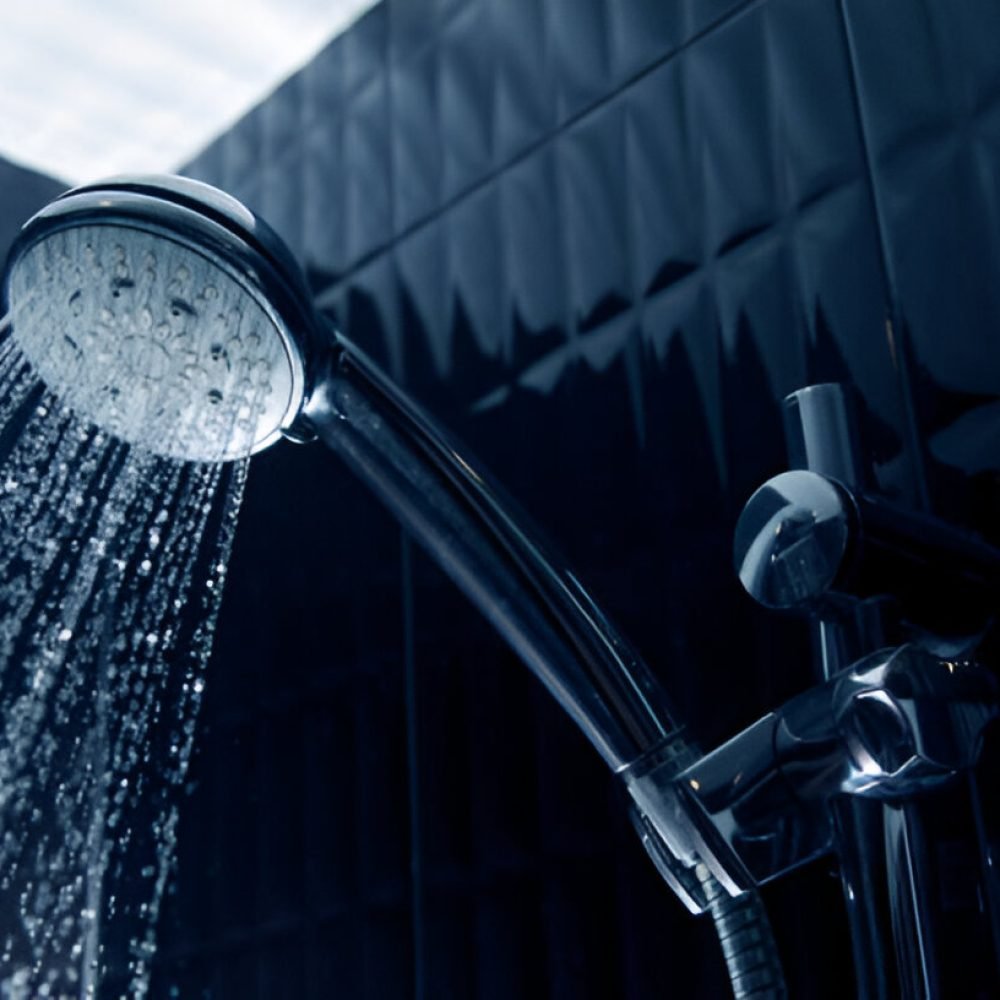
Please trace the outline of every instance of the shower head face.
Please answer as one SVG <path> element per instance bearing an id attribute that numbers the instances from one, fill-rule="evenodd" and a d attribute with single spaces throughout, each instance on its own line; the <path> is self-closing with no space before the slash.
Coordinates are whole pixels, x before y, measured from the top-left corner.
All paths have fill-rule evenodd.
<path id="1" fill-rule="evenodd" d="M 28 223 L 8 260 L 5 282 L 14 339 L 41 379 L 77 415 L 124 440 L 158 454 L 185 461 L 225 461 L 249 455 L 272 443 L 299 413 L 305 390 L 304 349 L 314 322 L 304 284 L 283 243 L 237 202 L 207 186 L 178 178 L 117 180 L 64 195 Z"/>

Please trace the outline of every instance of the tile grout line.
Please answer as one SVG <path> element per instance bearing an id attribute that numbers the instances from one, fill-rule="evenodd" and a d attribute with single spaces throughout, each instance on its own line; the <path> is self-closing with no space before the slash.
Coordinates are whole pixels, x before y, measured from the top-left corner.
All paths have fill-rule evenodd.
<path id="1" fill-rule="evenodd" d="M 614 100 L 630 88 L 696 44 L 751 8 L 763 4 L 767 0 L 742 0 L 739 4 L 677 46 L 634 73 L 597 100 L 570 116 L 500 165 L 490 170 L 477 180 L 448 199 L 431 213 L 409 224 L 386 241 L 361 255 L 330 285 L 315 294 L 317 304 L 323 307 L 331 303 L 345 284 L 374 261 L 417 233 L 496 180 L 500 176 L 537 153 L 586 118 Z"/>
<path id="2" fill-rule="evenodd" d="M 886 327 L 890 361 L 898 376 L 898 390 L 904 424 L 904 447 L 910 461 L 911 478 L 917 506 L 924 510 L 931 510 L 930 493 L 923 446 L 919 432 L 911 375 L 911 352 L 889 244 L 888 224 L 876 181 L 874 159 L 861 92 L 859 64 L 846 0 L 835 0 L 848 60 L 849 78 L 877 235 L 882 276 L 888 297 Z"/>
<path id="3" fill-rule="evenodd" d="M 406 532 L 400 531 L 403 643 L 409 812 L 410 824 L 410 870 L 412 901 L 411 906 L 414 987 L 413 994 L 414 1000 L 424 1000 L 425 994 L 425 946 L 423 921 L 424 903 L 422 840 L 420 796 L 419 742 L 415 642 L 415 616 L 413 586 L 413 545 Z"/>

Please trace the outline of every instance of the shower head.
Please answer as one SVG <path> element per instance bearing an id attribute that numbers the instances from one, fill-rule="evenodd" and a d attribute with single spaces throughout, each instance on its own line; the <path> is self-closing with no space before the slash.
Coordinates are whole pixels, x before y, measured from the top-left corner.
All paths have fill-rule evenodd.
<path id="1" fill-rule="evenodd" d="M 14 340 L 41 379 L 75 413 L 116 436 L 160 454 L 181 460 L 224 461 L 257 452 L 291 429 L 309 392 L 309 362 L 322 338 L 304 279 L 287 247 L 270 227 L 230 196 L 198 181 L 169 176 L 118 178 L 68 191 L 26 223 L 8 258 L 2 282 Z"/>

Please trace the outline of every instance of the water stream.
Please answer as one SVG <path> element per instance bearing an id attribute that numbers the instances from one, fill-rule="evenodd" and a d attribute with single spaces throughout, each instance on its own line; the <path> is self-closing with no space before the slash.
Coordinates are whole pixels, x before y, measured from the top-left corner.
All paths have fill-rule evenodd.
<path id="1" fill-rule="evenodd" d="M 180 463 L 128 445 L 79 420 L 40 384 L 9 334 L 0 343 L 0 996 L 6 1000 L 95 997 L 142 998 L 148 987 L 158 914 L 173 861 L 178 815 L 223 582 L 246 473 L 246 460 L 229 463 Z"/>

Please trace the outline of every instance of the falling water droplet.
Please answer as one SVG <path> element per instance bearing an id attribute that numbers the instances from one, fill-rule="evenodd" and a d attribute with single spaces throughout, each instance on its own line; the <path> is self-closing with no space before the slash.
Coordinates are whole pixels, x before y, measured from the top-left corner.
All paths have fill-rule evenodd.
<path id="1" fill-rule="evenodd" d="M 35 296 L 14 322 L 18 340 L 0 343 L 0 431 L 16 413 L 28 413 L 24 433 L 0 433 L 0 996 L 99 996 L 109 968 L 131 969 L 130 982 L 116 993 L 140 999 L 148 991 L 156 922 L 175 841 L 178 803 L 185 788 L 197 710 L 244 473 L 225 474 L 209 460 L 187 468 L 143 450 L 173 439 L 185 444 L 195 432 L 183 422 L 192 399 L 199 398 L 223 434 L 234 424 L 239 407 L 257 405 L 253 382 L 243 397 L 233 389 L 251 368 L 237 369 L 241 346 L 229 342 L 243 321 L 237 309 L 232 330 L 219 321 L 219 341 L 196 340 L 195 325 L 229 315 L 233 296 L 177 263 L 168 247 L 159 257 L 92 228 L 53 235 L 50 251 L 26 263 L 17 278 L 27 286 L 49 280 L 68 290 L 60 297 Z M 18 345 L 43 345 L 34 355 L 73 373 L 62 399 L 41 390 Z M 100 430 L 75 416 L 73 399 L 109 405 Z M 147 435 L 127 449 L 116 436 L 138 424 Z M 153 404 L 135 389 L 168 386 L 168 395 Z M 81 351 L 100 362 L 88 372 L 80 369 Z M 182 315 L 167 322 L 172 297 L 176 308 Z M 76 315 L 70 329 L 52 322 Z M 146 877 L 142 892 L 133 884 L 136 873 Z M 253 365 L 267 353 L 258 341 Z M 172 727 L 167 739 L 156 735 L 161 725 Z M 130 875 L 129 892 L 115 892 Z"/>

